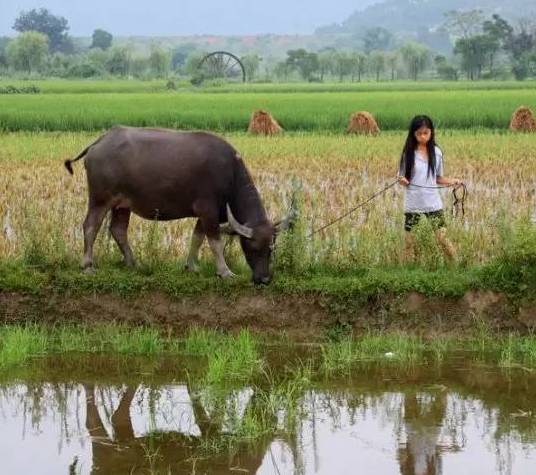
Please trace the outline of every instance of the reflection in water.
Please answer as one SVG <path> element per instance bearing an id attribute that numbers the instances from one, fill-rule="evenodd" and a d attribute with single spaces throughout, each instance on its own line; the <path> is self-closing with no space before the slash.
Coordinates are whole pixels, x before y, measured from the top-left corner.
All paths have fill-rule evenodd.
<path id="1" fill-rule="evenodd" d="M 376 474 L 430 475 L 476 473 L 532 474 L 536 465 L 536 422 L 531 411 L 534 376 L 505 381 L 497 373 L 492 381 L 499 387 L 509 387 L 508 392 L 491 393 L 469 376 L 465 388 L 400 381 L 394 383 L 371 379 L 369 374 L 344 389 L 334 386 L 305 391 L 299 401 L 302 416 L 295 419 L 293 430 L 281 430 L 285 414 L 278 413 L 269 423 L 275 428 L 269 437 L 257 437 L 254 444 L 245 442 L 228 449 L 215 446 L 222 438 L 244 430 L 253 414 L 263 410 L 266 399 L 254 388 L 235 389 L 216 399 L 205 391 L 195 390 L 187 384 L 155 385 L 132 384 L 117 386 L 87 382 L 72 384 L 13 384 L 0 386 L 0 456 L 4 474 L 56 474 L 60 473 L 99 474 L 193 473 L 310 474 L 347 474 L 373 470 Z"/>

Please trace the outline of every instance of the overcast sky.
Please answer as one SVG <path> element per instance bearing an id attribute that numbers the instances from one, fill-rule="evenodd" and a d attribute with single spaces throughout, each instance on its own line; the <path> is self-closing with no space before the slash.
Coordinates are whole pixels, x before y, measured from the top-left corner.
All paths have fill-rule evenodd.
<path id="1" fill-rule="evenodd" d="M 380 0 L 149 0 L 145 1 L 133 0 L 0 0 L 0 35 L 14 36 L 13 24 L 20 11 L 43 7 L 49 9 L 53 14 L 65 17 L 69 23 L 71 36 L 89 36 L 97 28 L 102 28 L 117 36 L 130 35 L 164 36 L 173 35 L 208 34 L 231 35 L 229 34 L 292 33 L 306 34 L 313 32 L 315 28 L 343 20 L 355 11 Z"/>

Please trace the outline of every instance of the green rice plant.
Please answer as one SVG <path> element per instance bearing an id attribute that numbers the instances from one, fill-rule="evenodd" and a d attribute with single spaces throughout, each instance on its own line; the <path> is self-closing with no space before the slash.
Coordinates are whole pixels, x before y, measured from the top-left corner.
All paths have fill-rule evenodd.
<path id="1" fill-rule="evenodd" d="M 204 356 L 208 356 L 218 349 L 225 337 L 221 332 L 211 329 L 207 329 L 198 327 L 194 327 L 189 329 L 184 341 L 184 351 L 186 355 Z"/>
<path id="2" fill-rule="evenodd" d="M 263 362 L 260 357 L 257 343 L 251 333 L 247 330 L 242 329 L 237 337 L 229 335 L 217 349 L 208 355 L 208 360 L 205 378 L 206 383 L 210 385 L 221 384 L 227 381 L 246 381 L 249 379 L 262 368 Z"/>
<path id="3" fill-rule="evenodd" d="M 322 360 L 321 366 L 324 372 L 329 373 L 327 374 L 338 372 L 348 373 L 357 360 L 357 356 L 355 351 L 355 347 L 353 337 L 347 336 L 339 340 L 323 345 L 321 350 Z"/>
<path id="4" fill-rule="evenodd" d="M 136 327 L 134 328 L 120 327 L 119 331 L 113 332 L 109 341 L 111 351 L 119 353 L 139 354 L 152 355 L 162 353 L 165 347 L 162 337 L 157 329 L 148 327 Z"/>
<path id="5" fill-rule="evenodd" d="M 0 329 L 0 368 L 23 364 L 30 357 L 44 354 L 48 346 L 48 339 L 43 327 L 36 325 L 27 325 L 23 326 L 5 326 Z"/>
<path id="6" fill-rule="evenodd" d="M 375 116 L 382 130 L 405 130 L 410 117 L 420 113 L 426 113 L 434 117 L 439 127 L 453 129 L 506 129 L 512 113 L 521 103 L 533 108 L 536 103 L 535 89 L 524 89 L 482 90 L 410 90 L 406 91 L 376 90 L 363 95 L 356 94 L 357 91 L 329 92 L 321 94 L 305 91 L 263 94 L 255 92 L 202 93 L 184 92 L 179 94 L 159 93 L 52 94 L 31 95 L 8 95 L 2 98 L 2 110 L 0 114 L 0 130 L 13 131 L 82 131 L 106 129 L 115 124 L 138 126 L 154 126 L 187 129 L 205 129 L 230 132 L 245 130 L 252 110 L 260 108 L 269 110 L 287 131 L 344 132 L 350 115 L 354 110 L 368 110 Z"/>
<path id="7" fill-rule="evenodd" d="M 292 220 L 291 228 L 277 237 L 275 250 L 276 266 L 280 270 L 291 273 L 301 273 L 304 269 L 307 262 L 306 225 L 301 215 L 303 211 L 303 188 L 301 182 L 294 176 L 291 182 L 289 205 L 288 207 Z"/>

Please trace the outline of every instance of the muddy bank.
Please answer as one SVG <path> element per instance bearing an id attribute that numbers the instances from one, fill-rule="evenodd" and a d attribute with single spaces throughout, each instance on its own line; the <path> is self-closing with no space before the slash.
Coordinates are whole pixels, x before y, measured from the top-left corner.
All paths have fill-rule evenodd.
<path id="1" fill-rule="evenodd" d="M 388 295 L 370 298 L 365 303 L 359 300 L 314 294 L 273 294 L 262 292 L 239 293 L 228 296 L 211 294 L 181 298 L 174 298 L 160 292 L 147 292 L 135 297 L 124 297 L 114 293 L 75 295 L 43 291 L 37 294 L 2 291 L 0 295 L 0 323 L 38 322 L 47 324 L 64 323 L 121 322 L 134 325 L 155 325 L 179 335 L 192 325 L 229 330 L 247 327 L 255 331 L 274 334 L 284 332 L 299 339 L 313 339 L 325 336 L 325 332 L 338 327 L 346 329 L 352 328 L 359 332 L 367 329 L 400 330 L 425 334 L 449 333 L 462 334 L 484 323 L 494 330 L 505 332 L 514 331 L 525 333 L 536 330 L 536 301 L 512 302 L 503 294 L 490 291 L 468 291 L 461 297 L 430 297 L 414 292 L 398 296 Z"/>

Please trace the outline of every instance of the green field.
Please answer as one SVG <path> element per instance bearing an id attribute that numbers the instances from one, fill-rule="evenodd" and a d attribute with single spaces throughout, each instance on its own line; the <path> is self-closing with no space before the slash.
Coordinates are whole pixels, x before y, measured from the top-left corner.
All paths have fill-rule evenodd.
<path id="1" fill-rule="evenodd" d="M 289 82 L 285 83 L 205 84 L 201 87 L 194 87 L 186 80 L 173 80 L 179 92 L 188 91 L 202 93 L 227 93 L 231 92 L 244 93 L 264 93 L 321 92 L 362 92 L 385 91 L 490 90 L 519 90 L 536 88 L 536 81 L 436 81 L 411 81 L 403 80 L 391 81 L 335 82 L 311 83 Z M 53 79 L 19 80 L 0 77 L 0 88 L 9 85 L 20 87 L 35 85 L 39 87 L 42 93 L 48 94 L 65 93 L 141 93 L 164 92 L 166 88 L 167 80 L 103 79 L 72 80 L 64 79 Z"/>
<path id="2" fill-rule="evenodd" d="M 17 94 L 0 96 L 0 131 L 92 131 L 105 129 L 117 124 L 165 127 L 183 129 L 208 129 L 223 132 L 246 131 L 252 110 L 263 109 L 270 111 L 286 131 L 343 133 L 346 129 L 350 114 L 360 110 L 367 110 L 375 116 L 382 130 L 404 130 L 413 115 L 425 113 L 434 118 L 441 129 L 506 129 L 513 111 L 520 105 L 536 108 L 536 89 L 533 82 L 435 82 L 341 83 L 319 84 L 251 84 L 201 88 L 183 87 L 175 91 L 165 91 L 165 81 L 76 81 L 46 80 L 36 82 L 44 94 Z M 19 87 L 28 83 L 16 82 Z"/>

